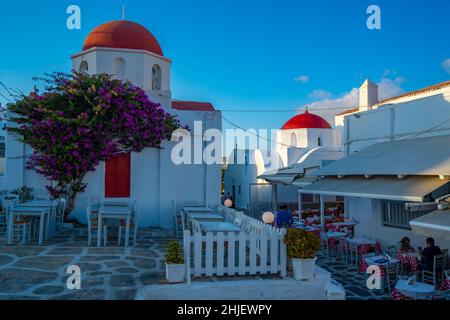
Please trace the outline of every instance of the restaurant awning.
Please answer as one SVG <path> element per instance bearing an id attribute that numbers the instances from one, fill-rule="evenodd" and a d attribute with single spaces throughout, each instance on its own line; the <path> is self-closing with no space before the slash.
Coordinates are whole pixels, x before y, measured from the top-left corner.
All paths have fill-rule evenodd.
<path id="1" fill-rule="evenodd" d="M 400 179 L 395 176 L 379 176 L 368 178 L 361 176 L 352 176 L 342 178 L 328 177 L 317 181 L 298 191 L 302 193 L 365 198 L 417 202 L 423 202 L 425 196 L 449 182 L 450 181 L 433 176 L 410 176 Z"/>
<path id="2" fill-rule="evenodd" d="M 285 167 L 287 168 L 282 168 L 276 171 L 268 171 L 261 175 L 256 178 L 261 179 L 263 179 L 269 182 L 276 183 L 290 184 L 297 178 L 303 175 L 304 173 L 304 168 L 302 167 Z"/>
<path id="3" fill-rule="evenodd" d="M 450 240 L 450 209 L 446 210 L 437 210 L 424 216 L 418 218 L 409 222 L 413 232 L 422 235 L 430 237 L 434 237 L 442 239 Z"/>

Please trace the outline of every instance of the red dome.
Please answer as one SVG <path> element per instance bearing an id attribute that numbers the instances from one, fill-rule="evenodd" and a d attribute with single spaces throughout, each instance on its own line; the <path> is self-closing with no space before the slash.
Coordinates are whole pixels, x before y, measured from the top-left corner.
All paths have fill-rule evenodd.
<path id="1" fill-rule="evenodd" d="M 163 56 L 162 50 L 156 38 L 144 27 L 134 22 L 122 20 L 123 21 L 113 21 L 96 27 L 87 37 L 83 46 L 83 51 L 95 47 L 101 47 L 116 48 L 131 49 L 144 50 Z"/>
<path id="2" fill-rule="evenodd" d="M 319 116 L 305 111 L 305 113 L 296 116 L 292 118 L 288 121 L 285 124 L 282 128 L 282 130 L 300 129 L 307 128 L 329 129 L 333 128 L 326 120 Z"/>

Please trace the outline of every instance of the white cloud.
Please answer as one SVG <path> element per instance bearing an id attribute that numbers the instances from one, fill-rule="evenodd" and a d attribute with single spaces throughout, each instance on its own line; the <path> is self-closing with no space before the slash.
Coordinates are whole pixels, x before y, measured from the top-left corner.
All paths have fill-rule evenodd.
<path id="1" fill-rule="evenodd" d="M 332 94 L 326 90 L 318 89 L 313 91 L 309 94 L 309 97 L 316 99 L 327 99 L 332 97 Z"/>
<path id="2" fill-rule="evenodd" d="M 305 83 L 309 81 L 309 76 L 305 75 L 301 75 L 299 76 L 293 79 L 295 80 L 293 81 Z"/>
<path id="3" fill-rule="evenodd" d="M 334 116 L 348 109 L 354 108 L 359 105 L 359 88 L 352 88 L 351 90 L 340 95 L 336 98 L 325 98 L 319 101 L 314 102 L 308 105 L 308 109 L 317 114 L 323 117 L 331 123 L 329 124 L 334 124 Z M 385 99 L 402 94 L 405 91 L 400 87 L 406 80 L 402 77 L 398 77 L 394 79 L 390 79 L 383 76 L 378 83 L 379 89 L 379 100 Z"/>
<path id="4" fill-rule="evenodd" d="M 400 95 L 401 94 L 405 91 L 401 88 L 401 84 L 405 82 L 406 80 L 402 77 L 398 77 L 392 80 L 392 79 L 387 78 L 383 77 L 378 84 L 379 88 L 379 101 L 389 98 Z"/>
<path id="5" fill-rule="evenodd" d="M 441 65 L 444 69 L 446 72 L 450 74 L 450 58 L 449 58 L 445 60 L 441 63 Z"/>

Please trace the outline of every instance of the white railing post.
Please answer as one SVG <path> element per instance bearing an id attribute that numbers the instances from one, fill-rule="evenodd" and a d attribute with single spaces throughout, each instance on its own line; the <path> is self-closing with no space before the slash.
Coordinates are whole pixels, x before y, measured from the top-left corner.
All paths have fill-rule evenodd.
<path id="1" fill-rule="evenodd" d="M 282 278 L 285 278 L 287 275 L 287 251 L 286 246 L 284 241 L 285 235 L 287 231 L 283 228 L 280 233 L 280 274 Z"/>
<path id="2" fill-rule="evenodd" d="M 191 273 L 190 269 L 191 263 L 191 249 L 190 251 L 191 245 L 191 237 L 189 229 L 184 231 L 183 244 L 184 253 L 185 271 L 185 279 L 188 284 L 192 283 L 191 282 Z"/>

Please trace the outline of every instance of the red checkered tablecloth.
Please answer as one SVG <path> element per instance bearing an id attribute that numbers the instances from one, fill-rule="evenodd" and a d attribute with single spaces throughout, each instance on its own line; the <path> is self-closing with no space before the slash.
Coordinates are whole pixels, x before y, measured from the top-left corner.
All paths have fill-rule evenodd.
<path id="1" fill-rule="evenodd" d="M 445 291 L 450 290 L 450 280 L 448 277 L 446 280 L 445 278 L 440 288 L 441 291 Z"/>
<path id="2" fill-rule="evenodd" d="M 371 244 L 362 244 L 358 245 L 358 257 L 360 262 L 359 267 L 359 272 L 364 273 L 366 272 L 368 265 L 366 261 L 362 258 L 363 256 L 364 255 L 368 253 L 375 252 L 376 254 L 380 254 L 381 252 L 381 246 L 379 242 L 378 241 L 375 245 Z"/>
<path id="3" fill-rule="evenodd" d="M 397 258 L 403 266 L 411 268 L 410 269 L 410 274 L 414 274 L 418 271 L 420 266 L 420 262 L 418 258 L 416 256 L 408 255 L 402 253 L 398 253 L 397 256 Z"/>
<path id="4" fill-rule="evenodd" d="M 392 299 L 395 300 L 414 300 L 410 297 L 406 296 L 399 291 L 398 289 L 394 288 L 392 292 Z"/>

